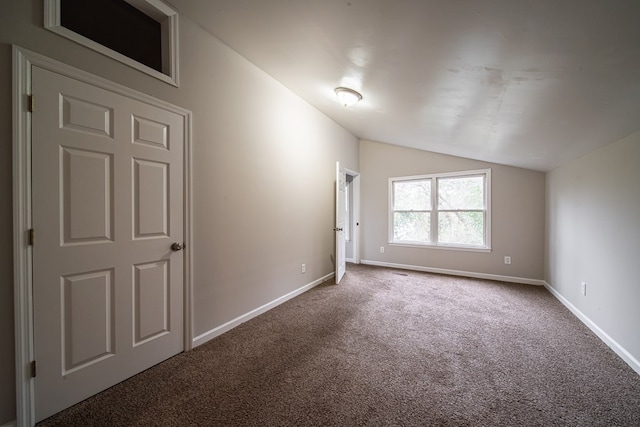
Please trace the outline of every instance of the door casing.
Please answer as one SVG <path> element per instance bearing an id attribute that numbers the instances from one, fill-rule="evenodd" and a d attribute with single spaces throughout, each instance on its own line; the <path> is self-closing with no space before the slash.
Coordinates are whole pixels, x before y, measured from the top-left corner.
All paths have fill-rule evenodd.
<path id="1" fill-rule="evenodd" d="M 13 82 L 12 87 L 13 105 L 13 198 L 14 220 L 13 224 L 15 349 L 17 426 L 31 426 L 35 424 L 35 405 L 34 384 L 31 367 L 34 355 L 32 275 L 32 247 L 29 243 L 29 231 L 32 227 L 31 184 L 31 119 L 29 111 L 29 95 L 31 95 L 31 69 L 34 65 L 95 86 L 138 100 L 162 107 L 183 116 L 186 124 L 184 139 L 184 174 L 183 178 L 184 194 L 184 236 L 187 243 L 184 253 L 184 349 L 188 352 L 192 347 L 192 281 L 191 283 L 193 237 L 192 226 L 192 208 L 191 139 L 192 113 L 189 111 L 49 58 L 13 45 Z"/>

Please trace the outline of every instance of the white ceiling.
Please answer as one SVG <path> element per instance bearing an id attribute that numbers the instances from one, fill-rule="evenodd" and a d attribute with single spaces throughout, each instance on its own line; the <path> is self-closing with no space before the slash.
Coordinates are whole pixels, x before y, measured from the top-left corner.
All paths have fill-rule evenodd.
<path id="1" fill-rule="evenodd" d="M 543 171 L 547 171 L 567 161 L 640 130 L 640 0 L 169 0 L 178 10 L 328 116 L 360 138 Z M 365 98 L 350 109 L 339 105 L 333 91 L 340 85 L 358 90 Z"/>

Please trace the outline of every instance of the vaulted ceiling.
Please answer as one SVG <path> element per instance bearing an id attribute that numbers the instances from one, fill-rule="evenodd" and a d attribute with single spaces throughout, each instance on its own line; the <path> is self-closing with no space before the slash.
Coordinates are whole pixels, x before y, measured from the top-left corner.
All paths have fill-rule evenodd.
<path id="1" fill-rule="evenodd" d="M 545 171 L 640 130 L 640 0 L 169 0 L 178 10 L 328 116 L 360 138 L 509 165 Z M 361 92 L 364 100 L 348 109 L 338 103 L 333 89 L 343 85 Z"/>

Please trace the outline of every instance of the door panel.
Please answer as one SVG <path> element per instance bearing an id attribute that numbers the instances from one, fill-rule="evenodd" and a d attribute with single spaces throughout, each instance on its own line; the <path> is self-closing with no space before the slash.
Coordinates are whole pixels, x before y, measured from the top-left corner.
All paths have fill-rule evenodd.
<path id="1" fill-rule="evenodd" d="M 61 189 L 63 232 L 63 245 L 84 244 L 97 243 L 103 241 L 112 241 L 114 220 L 113 209 L 114 196 L 113 189 L 113 155 L 109 153 L 101 153 L 65 147 L 61 147 Z"/>
<path id="2" fill-rule="evenodd" d="M 133 116 L 133 132 L 134 130 L 133 142 L 137 144 L 147 145 L 159 149 L 169 150 L 168 138 L 169 134 L 168 129 L 166 124 L 155 122 L 146 118 Z"/>
<path id="3" fill-rule="evenodd" d="M 134 238 L 139 239 L 155 237 L 166 237 L 170 234 L 168 228 L 169 222 L 169 177 L 168 170 L 170 166 L 166 163 L 154 162 L 138 159 L 133 159 L 133 170 L 134 216 Z"/>
<path id="4" fill-rule="evenodd" d="M 62 338 L 63 368 L 63 375 L 67 375 L 113 355 L 114 351 L 114 294 L 113 271 L 109 269 L 90 273 L 70 275 L 62 278 L 62 306 L 61 310 L 63 330 Z"/>
<path id="5" fill-rule="evenodd" d="M 137 346 L 169 332 L 170 302 L 168 264 L 166 260 L 158 262 L 147 263 L 134 266 L 135 271 L 134 282 L 134 322 L 135 334 L 133 346 Z M 158 307 L 165 308 L 158 311 Z"/>
<path id="6" fill-rule="evenodd" d="M 91 133 L 102 136 L 113 137 L 113 110 L 108 107 L 83 100 L 60 94 L 62 105 L 60 113 L 62 128 Z"/>
<path id="7" fill-rule="evenodd" d="M 34 66 L 32 70 L 32 90 L 38 105 L 32 116 L 32 188 L 33 224 L 37 238 L 33 250 L 34 346 L 38 370 L 35 380 L 35 399 L 36 419 L 41 420 L 166 359 L 183 350 L 183 253 L 170 250 L 172 242 L 183 243 L 183 142 L 185 125 L 183 116 Z"/>

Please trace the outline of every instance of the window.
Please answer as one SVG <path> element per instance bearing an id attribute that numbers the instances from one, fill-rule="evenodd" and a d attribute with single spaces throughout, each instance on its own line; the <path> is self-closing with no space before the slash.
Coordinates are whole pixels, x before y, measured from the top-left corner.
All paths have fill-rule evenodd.
<path id="1" fill-rule="evenodd" d="M 393 244 L 431 246 L 483 250 L 490 250 L 490 169 L 483 170 L 396 178 L 389 178 L 389 242 Z"/>
<path id="2" fill-rule="evenodd" d="M 45 0 L 45 28 L 173 85 L 178 86 L 178 16 L 176 12 L 160 0 Z"/>

